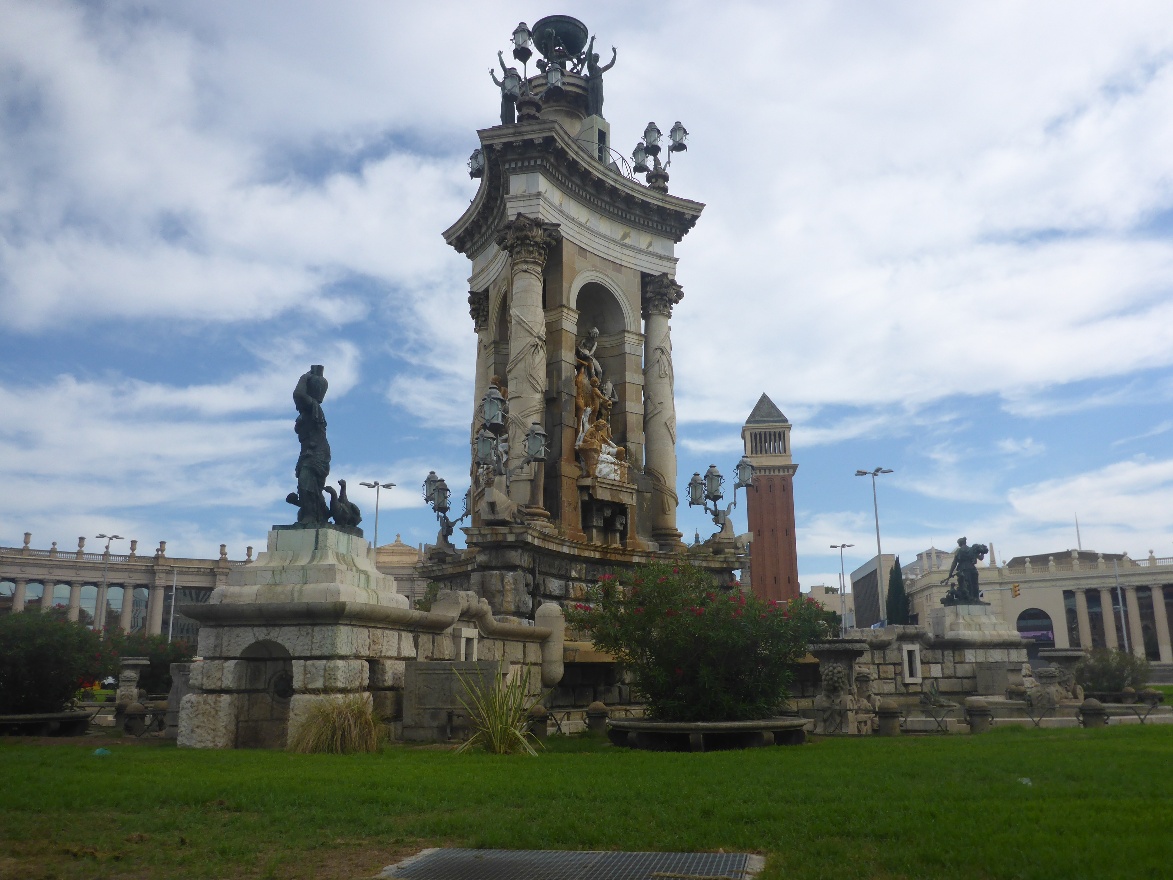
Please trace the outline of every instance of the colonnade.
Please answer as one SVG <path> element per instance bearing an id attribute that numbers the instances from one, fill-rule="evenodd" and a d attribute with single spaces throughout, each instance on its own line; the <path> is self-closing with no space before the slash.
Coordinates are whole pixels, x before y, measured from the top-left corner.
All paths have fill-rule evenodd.
<path id="1" fill-rule="evenodd" d="M 1099 595 L 1105 645 L 1111 649 L 1123 648 L 1117 634 L 1115 604 L 1117 586 L 1074 588 L 1077 628 L 1081 647 L 1088 650 L 1093 644 L 1092 626 L 1088 603 L 1088 594 L 1094 591 Z M 1171 639 L 1164 585 L 1143 585 L 1151 589 L 1155 633 L 1159 652 L 1159 662 L 1166 663 L 1173 662 L 1173 643 Z M 1145 649 L 1142 633 L 1143 629 L 1137 586 L 1122 584 L 1119 588 L 1124 605 L 1129 642 L 1129 648 L 1135 656 L 1145 657 Z"/>
<path id="2" fill-rule="evenodd" d="M 11 608 L 11 613 L 21 613 L 36 607 L 41 612 L 53 607 L 56 588 L 60 583 L 68 583 L 69 593 L 66 608 L 66 619 L 76 622 L 80 618 L 82 590 L 86 586 L 95 586 L 96 593 L 93 628 L 99 630 L 115 628 L 123 632 L 131 632 L 133 627 L 134 591 L 139 589 L 147 591 L 147 603 L 145 619 L 142 628 L 150 635 L 161 635 L 166 587 L 161 584 L 95 584 L 85 581 L 70 581 L 66 582 L 50 580 L 39 581 L 26 578 L 4 578 L 14 584 Z M 112 588 L 122 592 L 122 601 L 116 622 L 107 620 L 109 592 Z M 28 599 L 27 592 L 29 583 L 42 585 L 41 598 Z"/>

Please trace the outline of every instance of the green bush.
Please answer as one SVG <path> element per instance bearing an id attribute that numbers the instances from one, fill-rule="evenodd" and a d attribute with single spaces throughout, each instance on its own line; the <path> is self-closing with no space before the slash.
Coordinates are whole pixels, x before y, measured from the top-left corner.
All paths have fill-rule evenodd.
<path id="1" fill-rule="evenodd" d="M 472 736 L 458 747 L 458 753 L 480 746 L 492 754 L 510 754 L 518 752 L 536 755 L 528 729 L 530 709 L 540 701 L 540 696 L 529 696 L 530 678 L 530 667 L 524 665 L 519 672 L 510 677 L 502 673 L 493 675 L 491 683 L 479 683 L 466 679 L 457 671 L 457 676 L 464 688 L 467 699 L 461 700 L 470 720 L 473 730 Z"/>
<path id="2" fill-rule="evenodd" d="M 118 676 L 120 657 L 144 657 L 150 660 L 150 666 L 141 671 L 138 687 L 145 690 L 150 694 L 163 694 L 169 692 L 171 686 L 170 663 L 190 661 L 194 655 L 191 645 L 184 641 L 174 641 L 169 644 L 165 635 L 148 635 L 140 631 L 128 634 L 117 631 L 106 633 L 105 644 L 112 656 L 102 674 Z"/>
<path id="3" fill-rule="evenodd" d="M 305 754 L 327 753 L 332 754 L 344 754 L 379 751 L 383 736 L 383 729 L 368 701 L 363 696 L 343 696 L 319 701 L 312 705 L 305 719 L 290 739 L 287 747 L 289 751 Z"/>
<path id="4" fill-rule="evenodd" d="M 675 564 L 658 563 L 641 568 L 626 586 L 609 574 L 587 591 L 586 601 L 568 609 L 567 622 L 589 634 L 596 647 L 613 655 L 632 676 L 634 685 L 655 718 L 668 721 L 713 721 L 750 720 L 774 715 L 788 695 L 790 665 L 803 656 L 809 642 L 833 636 L 836 616 L 808 598 L 786 602 L 764 601 L 755 596 L 716 587 L 711 575 L 682 561 Z"/>
<path id="5" fill-rule="evenodd" d="M 1103 649 L 1095 649 L 1077 665 L 1075 672 L 1076 681 L 1089 693 L 1121 693 L 1127 686 L 1138 690 L 1147 683 L 1150 673 L 1148 661 L 1121 650 Z"/>
<path id="6" fill-rule="evenodd" d="M 24 612 L 0 617 L 0 714 L 28 714 L 60 711 L 83 685 L 99 677 L 109 661 L 110 652 L 102 643 L 98 634 L 81 625 L 36 612 Z"/>

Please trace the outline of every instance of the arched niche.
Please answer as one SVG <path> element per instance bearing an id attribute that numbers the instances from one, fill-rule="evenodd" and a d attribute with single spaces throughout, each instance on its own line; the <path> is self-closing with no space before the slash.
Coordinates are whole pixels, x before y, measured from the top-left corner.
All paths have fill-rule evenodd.
<path id="1" fill-rule="evenodd" d="M 623 297 L 599 280 L 587 279 L 579 285 L 574 301 L 578 317 L 576 331 L 576 342 L 585 339 L 593 328 L 599 331 L 595 356 L 603 370 L 604 379 L 613 383 L 621 402 L 627 399 L 627 391 L 625 384 L 626 370 L 624 336 L 629 316 L 623 306 Z M 624 431 L 620 424 L 612 423 L 617 439 L 623 440 Z"/>
<path id="2" fill-rule="evenodd" d="M 1016 623 L 1016 628 L 1019 634 L 1025 639 L 1028 652 L 1028 657 L 1032 662 L 1038 659 L 1038 653 L 1041 648 L 1055 648 L 1054 627 L 1051 616 L 1043 610 L 1038 608 L 1028 608 L 1019 614 Z"/>
<path id="3" fill-rule="evenodd" d="M 275 641 L 267 640 L 252 643 L 241 654 L 242 661 L 237 668 L 238 680 L 233 684 L 241 690 L 235 744 L 236 748 L 284 748 L 287 740 L 290 703 L 293 693 L 292 658 L 288 650 Z"/>

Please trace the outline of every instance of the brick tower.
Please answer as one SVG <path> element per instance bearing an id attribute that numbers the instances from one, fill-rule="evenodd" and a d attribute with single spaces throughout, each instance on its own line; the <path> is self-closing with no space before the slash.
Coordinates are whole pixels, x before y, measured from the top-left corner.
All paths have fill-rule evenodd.
<path id="1" fill-rule="evenodd" d="M 761 598 L 783 600 L 799 596 L 793 479 L 798 466 L 792 462 L 790 444 L 790 422 L 764 392 L 742 428 L 744 452 L 754 466 L 753 485 L 747 488 L 748 525 L 753 537 L 751 544 L 751 580 L 753 592 Z"/>

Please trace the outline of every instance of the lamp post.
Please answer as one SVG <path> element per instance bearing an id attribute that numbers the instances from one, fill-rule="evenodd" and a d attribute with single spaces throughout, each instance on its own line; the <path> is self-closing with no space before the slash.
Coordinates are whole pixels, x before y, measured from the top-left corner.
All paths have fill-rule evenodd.
<path id="1" fill-rule="evenodd" d="M 101 607 L 95 606 L 95 628 L 101 633 L 105 627 L 105 617 L 108 588 L 108 568 L 111 544 L 113 540 L 124 540 L 123 536 L 102 533 L 95 536 L 99 539 L 106 539 L 106 545 L 103 556 L 103 582 L 100 598 Z M 125 600 L 125 591 L 123 602 Z"/>
<path id="2" fill-rule="evenodd" d="M 838 549 L 840 553 L 841 564 L 840 569 L 840 578 L 839 582 L 841 601 L 841 632 L 845 628 L 846 620 L 845 585 L 844 557 L 843 552 L 845 548 L 853 547 L 855 545 L 843 543 L 839 545 L 830 545 L 830 549 Z"/>
<path id="3" fill-rule="evenodd" d="M 732 531 L 729 521 L 729 514 L 732 508 L 736 506 L 736 489 L 752 486 L 754 471 L 753 463 L 744 455 L 735 467 L 737 477 L 731 502 L 722 510 L 716 503 L 723 498 L 723 489 L 724 478 L 714 464 L 710 466 L 702 478 L 699 472 L 695 472 L 688 485 L 688 496 L 689 506 L 699 506 L 712 516 L 714 522 L 724 534 L 727 530 L 732 538 Z"/>
<path id="4" fill-rule="evenodd" d="M 508 465 L 508 449 L 507 432 L 508 404 L 495 385 L 491 385 L 483 397 L 478 408 L 481 424 L 474 441 L 474 461 L 480 468 L 491 469 L 492 475 L 505 476 L 507 488 L 511 475 L 532 463 L 546 461 L 549 453 L 548 436 L 539 422 L 532 422 L 524 438 L 523 459 L 511 469 Z M 425 497 L 431 502 L 427 483 L 425 483 Z M 429 476 L 429 480 L 436 475 L 432 472 Z"/>
<path id="5" fill-rule="evenodd" d="M 368 482 L 360 482 L 360 486 L 376 489 L 376 500 L 375 519 L 373 545 L 377 550 L 378 544 L 377 540 L 378 534 L 379 510 L 380 490 L 383 488 L 390 489 L 397 485 L 391 482 L 381 483 L 377 480 Z"/>
<path id="6" fill-rule="evenodd" d="M 876 488 L 876 479 L 877 475 L 893 473 L 892 469 L 877 467 L 870 471 L 860 469 L 855 472 L 855 476 L 870 476 L 872 480 L 874 509 L 875 514 L 877 549 L 877 579 L 879 603 L 879 618 L 881 622 L 886 622 L 886 609 L 882 569 L 882 555 L 878 511 L 878 504 Z"/>
<path id="7" fill-rule="evenodd" d="M 671 155 L 665 164 L 661 165 L 659 158 L 662 134 L 655 122 L 649 122 L 644 131 L 642 139 L 636 146 L 632 155 L 633 163 L 632 172 L 647 174 L 645 180 L 650 188 L 662 192 L 667 192 L 667 184 L 669 177 L 666 169 L 671 163 Z M 680 152 L 687 150 L 688 131 L 678 120 L 669 132 L 669 153 Z"/>
<path id="8" fill-rule="evenodd" d="M 456 553 L 449 540 L 456 525 L 471 514 L 471 487 L 464 497 L 464 509 L 460 517 L 452 521 L 447 514 L 450 509 L 450 491 L 445 480 L 437 475 L 435 471 L 430 471 L 423 484 L 423 496 L 426 503 L 432 508 L 440 523 L 440 529 L 437 539 L 437 547 L 442 551 Z"/>

